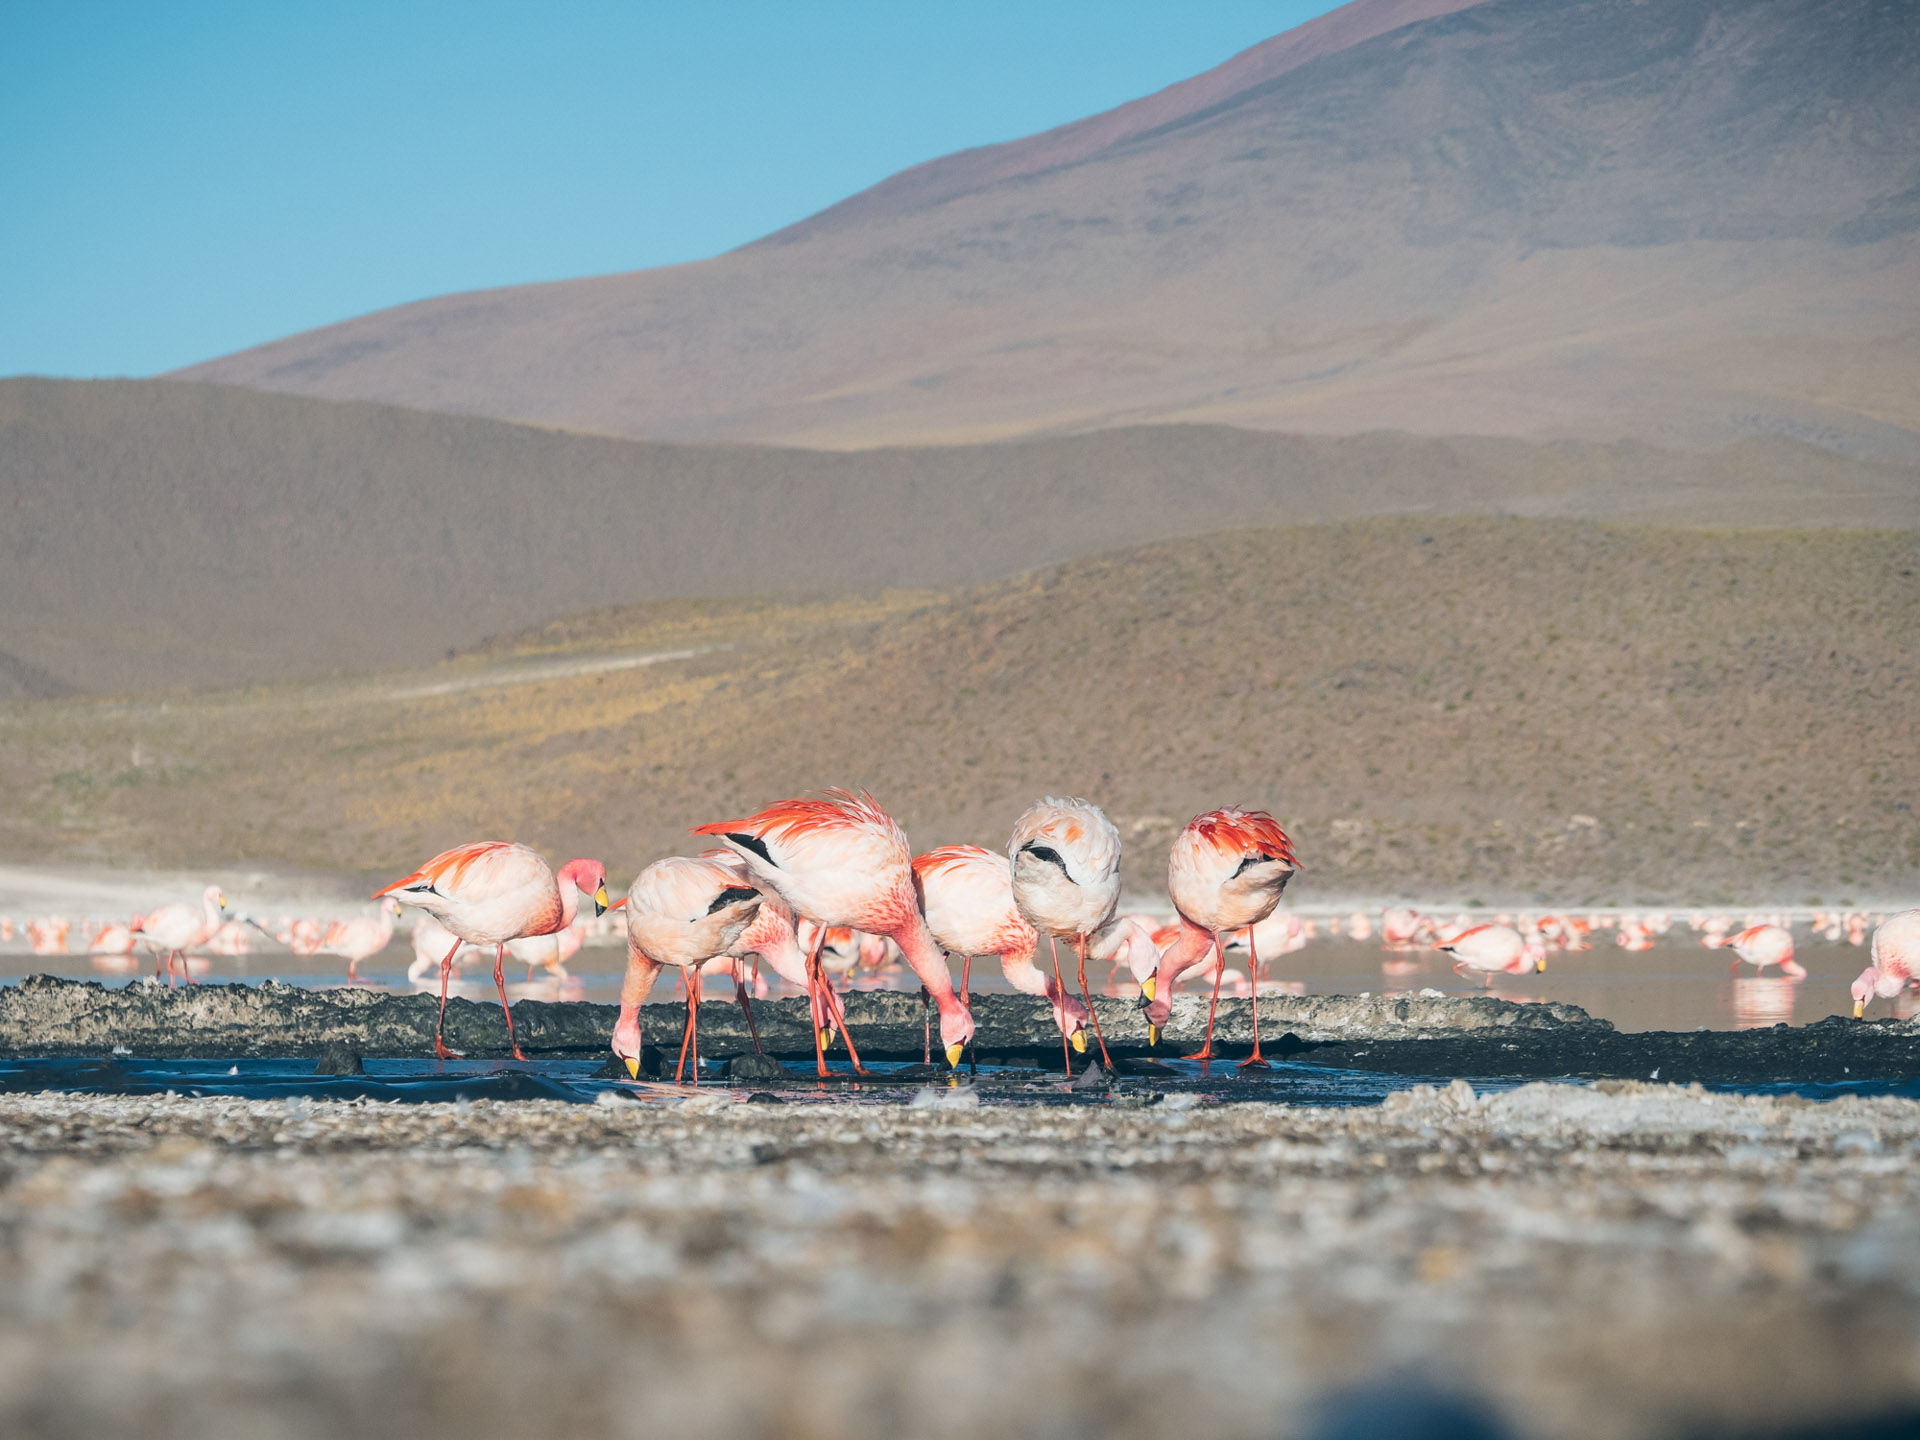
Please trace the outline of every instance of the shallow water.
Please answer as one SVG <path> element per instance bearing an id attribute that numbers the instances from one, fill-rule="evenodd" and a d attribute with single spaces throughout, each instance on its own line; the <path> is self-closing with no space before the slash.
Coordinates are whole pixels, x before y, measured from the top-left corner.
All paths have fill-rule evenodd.
<path id="1" fill-rule="evenodd" d="M 605 1095 L 671 1104 L 695 1093 L 688 1088 L 604 1078 L 602 1060 L 505 1062 L 367 1058 L 363 1076 L 321 1076 L 310 1059 L 163 1060 L 116 1056 L 103 1059 L 0 1060 L 0 1093 L 53 1092 L 112 1095 L 159 1095 L 396 1103 L 549 1100 L 588 1104 Z M 1164 1074 L 1151 1081 L 1122 1077 L 1122 1097 L 1170 1087 L 1206 1102 L 1260 1101 L 1319 1107 L 1374 1106 L 1390 1094 L 1422 1084 L 1445 1087 L 1451 1080 L 1278 1062 L 1265 1072 L 1239 1070 L 1229 1061 L 1206 1070 L 1198 1062 L 1167 1061 Z M 936 1096 L 948 1095 L 977 1078 L 981 1104 L 1043 1105 L 1102 1102 L 1106 1095 L 1070 1091 L 1058 1075 L 980 1065 L 976 1076 L 928 1078 L 923 1067 L 875 1061 L 870 1079 L 855 1078 L 843 1063 L 831 1066 L 837 1078 L 823 1083 L 801 1072 L 773 1087 L 787 1103 L 899 1104 L 930 1088 Z M 1707 1087 L 1736 1093 L 1795 1094 L 1819 1101 L 1851 1095 L 1920 1098 L 1920 1080 Z M 1478 1079 L 1469 1081 L 1480 1094 L 1513 1089 L 1519 1081 Z M 704 1084 L 730 1093 L 761 1090 L 761 1085 L 731 1085 L 710 1075 Z"/>
<path id="2" fill-rule="evenodd" d="M 1644 952 L 1630 952 L 1608 942 L 1583 952 L 1553 952 L 1546 973 L 1525 978 L 1499 976 L 1489 989 L 1479 979 L 1454 976 L 1446 957 L 1435 952 L 1387 953 L 1375 942 L 1324 939 L 1264 965 L 1266 977 L 1308 994 L 1438 990 L 1451 994 L 1488 993 L 1514 1001 L 1559 1001 L 1575 1004 L 1625 1030 L 1745 1029 L 1787 1023 L 1796 1025 L 1851 1011 L 1848 986 L 1869 961 L 1867 949 L 1796 934 L 1797 958 L 1810 974 L 1802 981 L 1729 971 L 1730 951 L 1705 949 L 1691 932 L 1679 930 Z M 616 1001 L 626 954 L 621 947 L 600 945 L 582 949 L 559 980 L 540 973 L 529 983 L 524 967 L 508 966 L 509 999 Z M 194 957 L 194 975 L 201 980 L 254 983 L 270 979 L 307 987 L 345 984 L 344 962 L 331 957 L 305 957 L 269 952 L 236 957 Z M 16 945 L 0 955 L 0 983 L 15 983 L 29 974 L 46 973 L 118 984 L 150 971 L 150 965 L 78 955 L 35 956 Z M 387 951 L 358 967 L 363 985 L 401 993 L 435 990 L 436 985 L 410 985 L 405 974 L 412 953 L 402 936 Z M 494 996 L 490 968 L 463 970 L 451 993 L 479 1000 Z M 1007 991 L 997 964 L 989 960 L 972 966 L 971 985 L 979 991 Z M 1879 1001 L 1873 1013 L 1914 1014 L 1920 1002 L 1903 998 L 1891 1012 Z M 667 1002 L 677 997 L 672 980 L 663 980 L 652 997 Z M 707 993 L 716 1000 L 731 994 L 727 981 L 711 981 Z M 904 970 L 889 983 L 903 987 L 914 982 Z"/>

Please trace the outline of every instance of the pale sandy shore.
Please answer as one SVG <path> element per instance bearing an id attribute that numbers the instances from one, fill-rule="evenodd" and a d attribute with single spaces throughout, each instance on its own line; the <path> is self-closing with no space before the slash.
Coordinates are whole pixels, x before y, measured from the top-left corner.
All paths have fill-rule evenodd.
<path id="1" fill-rule="evenodd" d="M 1601 1439 L 1770 1430 L 1920 1402 L 1920 1104 L 1889 1100 L 1809 1103 L 1610 1083 L 1591 1089 L 1536 1084 L 1496 1096 L 1420 1089 L 1366 1110 L 1269 1105 L 1003 1108 L 928 1090 L 913 1107 L 695 1102 L 417 1106 L 35 1096 L 0 1097 L 0 1431 L 14 1436 L 624 1436 L 1231 1437 L 1297 1434 L 1315 1399 L 1354 1381 L 1400 1386 L 1422 1376 L 1488 1396 L 1528 1435 Z"/>

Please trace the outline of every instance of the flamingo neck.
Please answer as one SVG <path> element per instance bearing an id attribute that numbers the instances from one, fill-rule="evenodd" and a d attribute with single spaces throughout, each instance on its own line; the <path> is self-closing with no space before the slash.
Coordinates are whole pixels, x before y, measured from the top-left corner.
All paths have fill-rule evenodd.
<path id="1" fill-rule="evenodd" d="M 1157 994 L 1159 998 L 1171 999 L 1171 987 L 1183 972 L 1203 962 L 1213 944 L 1213 934 L 1181 915 L 1181 932 L 1179 937 L 1159 959 L 1156 969 L 1157 978 Z"/>
<path id="2" fill-rule="evenodd" d="M 560 902 L 560 917 L 556 929 L 563 930 L 572 925 L 579 908 L 580 892 L 571 875 L 563 872 L 555 878 Z"/>
<path id="3" fill-rule="evenodd" d="M 899 945 L 910 967 L 926 988 L 943 1016 L 962 1009 L 955 992 L 951 973 L 945 956 L 933 939 L 919 910 L 910 906 L 906 921 L 890 934 Z"/>

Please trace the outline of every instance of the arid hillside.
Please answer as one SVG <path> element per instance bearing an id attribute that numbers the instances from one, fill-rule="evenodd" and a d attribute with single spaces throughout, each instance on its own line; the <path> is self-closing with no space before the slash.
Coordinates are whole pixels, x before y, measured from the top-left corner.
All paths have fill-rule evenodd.
<path id="1" fill-rule="evenodd" d="M 1204 427 L 1148 427 L 1016 444 L 838 453 L 650 444 L 458 417 L 182 383 L 0 380 L 0 698 L 253 682 L 431 662 L 485 639 L 593 607 L 703 595 L 817 596 L 852 589 L 972 585 L 1073 556 L 1239 524 L 1308 521 L 1393 511 L 1578 515 L 1692 524 L 1920 526 L 1920 472 L 1779 440 L 1751 440 L 1720 452 L 1384 435 L 1313 439 Z"/>
<path id="2" fill-rule="evenodd" d="M 1178 87 L 1045 135 L 929 162 L 747 248 L 695 265 L 428 299 L 192 367 L 186 377 L 338 399 L 364 399 L 662 440 L 794 444 L 820 448 L 967 442 L 1179 421 L 1320 434 L 1394 430 L 1717 446 L 1751 434 L 1796 436 L 1861 454 L 1920 459 L 1920 32 L 1909 4 L 1852 0 L 1360 0 Z"/>
<path id="3" fill-rule="evenodd" d="M 149 700 L 53 700 L 0 706 L 0 856 L 189 865 L 250 860 L 380 875 L 465 838 L 515 836 L 554 852 L 599 854 L 622 874 L 690 842 L 685 829 L 815 786 L 867 786 L 900 817 L 918 847 L 959 840 L 999 845 L 1017 811 L 1047 791 L 1096 797 L 1123 826 L 1130 884 L 1157 888 L 1171 830 L 1198 809 L 1232 800 L 1273 808 L 1298 835 L 1305 895 L 1406 892 L 1474 899 L 1898 898 L 1919 893 L 1920 543 L 1911 532 L 1680 531 L 1559 521 L 1405 517 L 1228 532 L 1069 562 L 968 591 L 880 593 L 819 602 L 683 601 L 582 615 L 417 673 Z"/>

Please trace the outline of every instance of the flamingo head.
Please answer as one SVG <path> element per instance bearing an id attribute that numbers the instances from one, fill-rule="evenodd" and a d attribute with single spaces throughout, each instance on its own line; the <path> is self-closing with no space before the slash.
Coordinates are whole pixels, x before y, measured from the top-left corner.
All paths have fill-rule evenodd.
<path id="1" fill-rule="evenodd" d="M 637 1012 L 631 1015 L 623 1014 L 617 1023 L 611 1041 L 611 1048 L 615 1056 L 623 1062 L 631 1078 L 639 1079 L 642 1049 L 641 1029 Z"/>
<path id="2" fill-rule="evenodd" d="M 227 907 L 227 901 L 221 887 L 217 885 L 209 885 L 203 893 L 203 900 L 209 906 L 224 913 Z"/>
<path id="3" fill-rule="evenodd" d="M 1851 995 L 1854 1001 L 1853 1015 L 1855 1019 L 1863 1018 L 1867 1004 L 1873 999 L 1879 975 L 1877 967 L 1869 966 L 1851 985 Z"/>
<path id="4" fill-rule="evenodd" d="M 606 912 L 610 906 L 604 865 L 595 859 L 575 858 L 561 868 L 559 875 L 570 880 L 581 893 L 592 897 L 596 918 Z"/>
<path id="5" fill-rule="evenodd" d="M 380 906 L 380 912 L 383 916 L 393 919 L 397 919 L 400 913 L 400 905 L 397 899 L 391 896 L 387 896 L 382 899 Z"/>
<path id="6" fill-rule="evenodd" d="M 1531 939 L 1526 944 L 1520 961 L 1521 969 L 1519 973 L 1544 973 L 1547 967 L 1545 946 L 1537 939 Z"/>

